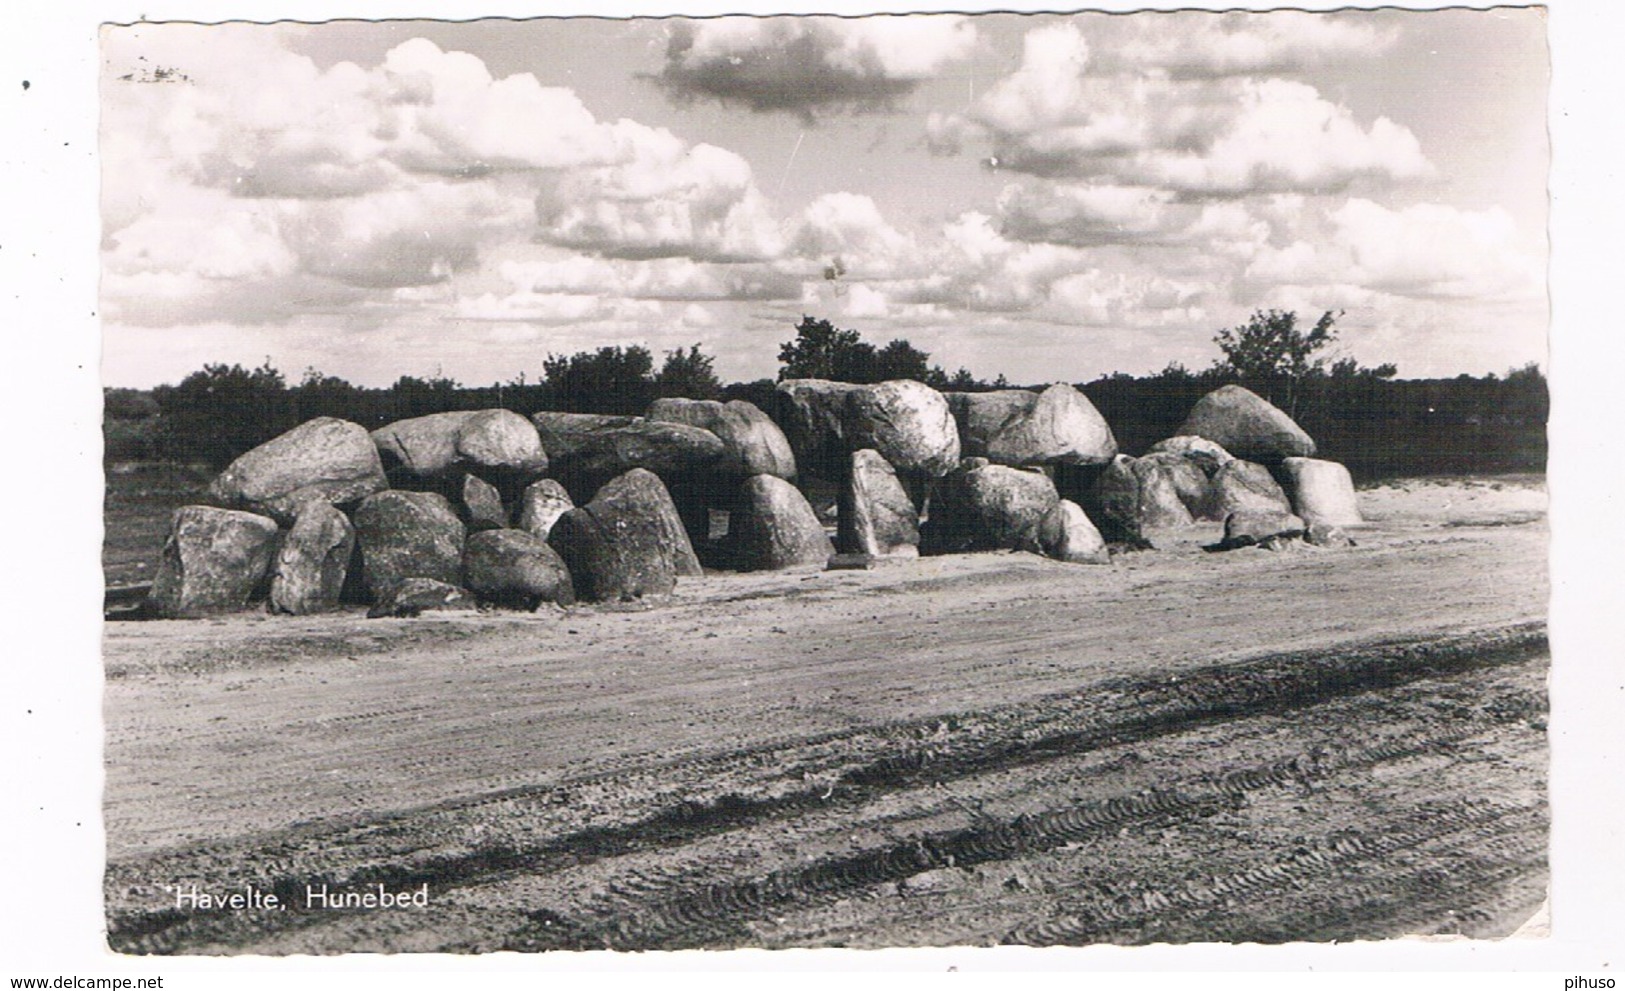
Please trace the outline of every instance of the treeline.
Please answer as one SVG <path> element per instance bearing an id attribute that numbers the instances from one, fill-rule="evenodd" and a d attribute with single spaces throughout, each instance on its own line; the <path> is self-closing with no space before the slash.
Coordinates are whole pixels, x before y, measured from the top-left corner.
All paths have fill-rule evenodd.
<path id="1" fill-rule="evenodd" d="M 239 454 L 311 418 L 331 415 L 375 428 L 396 420 L 442 412 L 501 407 L 525 414 L 539 410 L 640 415 L 655 398 L 745 399 L 773 413 L 774 380 L 724 384 L 716 377 L 711 357 L 695 346 L 666 353 L 658 367 L 649 349 L 615 346 L 545 358 L 541 380 L 465 386 L 449 378 L 403 376 L 389 387 L 368 389 L 309 368 L 294 385 L 268 362 L 255 369 L 212 363 L 175 384 L 145 390 L 105 389 L 104 454 L 109 461 L 163 460 L 223 466 Z M 1175 364 L 1151 376 L 1112 375 L 1077 384 L 1110 423 L 1124 452 L 1137 454 L 1175 431 L 1199 397 L 1227 382 L 1245 385 L 1289 410 L 1318 443 L 1324 456 L 1345 463 L 1357 478 L 1481 471 L 1544 471 L 1546 457 L 1547 383 L 1535 364 L 1500 375 L 1396 381 L 1391 364 L 1366 369 L 1347 359 L 1325 366 L 1311 362 L 1285 376 L 1277 369 L 1239 369 L 1227 361 L 1195 373 Z M 905 340 L 877 347 L 822 320 L 805 317 L 794 339 L 781 346 L 778 379 L 816 377 L 861 383 L 908 377 L 945 390 L 970 391 L 1018 387 L 999 376 L 987 382 L 962 367 L 950 375 Z"/>

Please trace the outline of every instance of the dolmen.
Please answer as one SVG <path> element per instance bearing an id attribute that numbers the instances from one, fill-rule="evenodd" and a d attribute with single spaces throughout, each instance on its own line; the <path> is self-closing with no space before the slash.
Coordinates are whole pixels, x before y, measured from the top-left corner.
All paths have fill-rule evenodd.
<path id="1" fill-rule="evenodd" d="M 175 512 L 147 601 L 148 613 L 170 617 L 202 616 L 254 607 L 301 616 L 364 603 L 378 617 L 475 608 L 537 609 L 583 602 L 626 602 L 671 593 L 679 580 L 703 575 L 702 561 L 743 571 L 783 570 L 976 551 L 1022 551 L 1079 564 L 1108 563 L 1116 544 L 1146 544 L 1145 533 L 1222 521 L 1224 549 L 1301 540 L 1333 547 L 1351 543 L 1342 529 L 1362 522 L 1348 470 L 1315 456 L 1315 442 L 1282 411 L 1243 387 L 1225 386 L 1198 400 L 1178 432 L 1136 457 L 1121 451 L 1108 423 L 1081 392 L 1067 384 L 976 393 L 940 392 L 912 379 L 861 385 L 801 378 L 778 383 L 768 411 L 747 402 L 659 399 L 640 416 L 470 410 L 407 418 L 373 430 L 333 417 L 315 417 L 241 455 L 211 481 L 207 503 Z M 818 515 L 809 494 L 836 504 L 833 529 Z"/>

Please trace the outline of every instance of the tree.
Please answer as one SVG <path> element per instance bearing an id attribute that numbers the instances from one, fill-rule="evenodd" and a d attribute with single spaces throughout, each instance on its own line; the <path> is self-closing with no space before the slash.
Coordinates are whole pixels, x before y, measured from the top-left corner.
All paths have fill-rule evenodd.
<path id="1" fill-rule="evenodd" d="M 655 393 L 662 398 L 676 397 L 703 400 L 716 400 L 722 395 L 722 385 L 714 370 L 714 359 L 700 350 L 700 346 L 697 342 L 687 350 L 679 349 L 665 352 L 665 360 L 660 370 L 654 377 Z"/>
<path id="2" fill-rule="evenodd" d="M 618 415 L 641 415 L 655 397 L 652 355 L 646 347 L 635 345 L 627 347 L 608 346 L 567 356 L 549 354 L 542 364 L 547 386 L 547 400 L 551 408 L 564 411 Z"/>
<path id="3" fill-rule="evenodd" d="M 914 347 L 906 339 L 894 339 L 876 353 L 875 362 L 875 381 L 909 379 L 930 384 L 933 378 L 940 380 L 946 379 L 941 370 L 929 365 L 929 354 Z M 933 369 L 937 375 L 932 375 Z"/>
<path id="4" fill-rule="evenodd" d="M 290 391 L 297 419 L 301 422 L 318 417 L 326 416 L 344 419 L 356 419 L 360 405 L 359 391 L 354 385 L 339 377 L 325 375 L 313 367 L 307 367 L 300 384 Z"/>
<path id="5" fill-rule="evenodd" d="M 295 414 L 288 397 L 283 375 L 267 361 L 252 371 L 239 365 L 207 364 L 201 371 L 192 373 L 175 386 L 162 385 L 152 391 L 159 410 L 161 447 L 168 458 L 186 461 L 202 460 L 218 467 L 295 425 Z"/>
<path id="6" fill-rule="evenodd" d="M 1246 383 L 1262 387 L 1269 401 L 1284 404 L 1289 415 L 1294 415 L 1303 379 L 1322 372 L 1326 357 L 1316 355 L 1336 340 L 1335 321 L 1341 314 L 1326 310 L 1307 333 L 1297 328 L 1297 313 L 1272 309 L 1255 311 L 1245 325 L 1220 331 L 1213 339 L 1224 354 L 1223 367 Z"/>
<path id="7" fill-rule="evenodd" d="M 804 315 L 796 328 L 796 339 L 781 345 L 778 357 L 782 365 L 778 375 L 779 380 L 813 378 L 860 383 L 875 382 L 876 352 L 875 347 L 862 341 L 857 331 L 838 329 L 827 320 Z"/>

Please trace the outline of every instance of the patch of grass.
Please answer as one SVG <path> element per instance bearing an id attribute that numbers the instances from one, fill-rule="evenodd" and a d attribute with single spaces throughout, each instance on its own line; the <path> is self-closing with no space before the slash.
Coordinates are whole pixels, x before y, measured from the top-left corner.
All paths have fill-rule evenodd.
<path id="1" fill-rule="evenodd" d="M 105 466 L 103 562 L 105 584 L 125 584 L 150 580 L 168 531 L 173 511 L 181 506 L 201 501 L 212 474 L 205 466 L 161 462 L 114 462 Z"/>

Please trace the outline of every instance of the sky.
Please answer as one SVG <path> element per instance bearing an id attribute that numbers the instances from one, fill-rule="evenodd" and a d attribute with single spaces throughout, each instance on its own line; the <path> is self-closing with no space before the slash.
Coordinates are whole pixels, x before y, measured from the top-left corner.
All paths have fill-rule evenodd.
<path id="1" fill-rule="evenodd" d="M 1336 357 L 1397 364 L 1402 378 L 1479 374 L 1546 360 L 1547 59 L 1544 18 L 1532 8 L 1487 10 L 1029 15 L 337 22 L 322 24 L 147 24 L 103 28 L 101 89 L 103 382 L 139 388 L 177 380 L 211 362 L 276 365 L 293 382 L 309 367 L 365 386 L 443 374 L 470 386 L 538 378 L 546 355 L 634 343 L 660 353 L 699 343 L 725 381 L 770 377 L 802 314 L 825 318 L 878 344 L 905 337 L 946 368 L 1033 384 L 1212 363 L 1215 333 L 1264 308 L 1341 312 Z"/>

